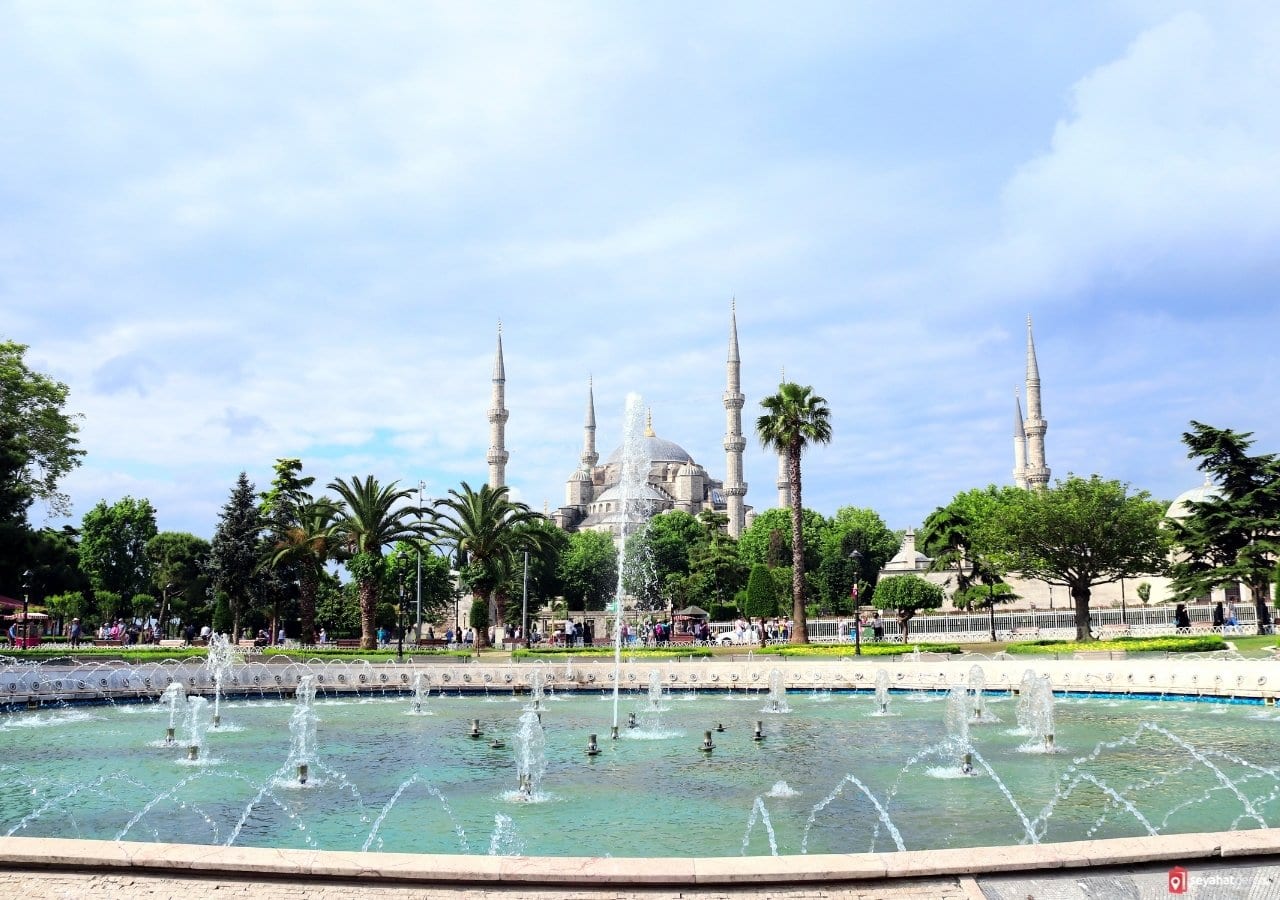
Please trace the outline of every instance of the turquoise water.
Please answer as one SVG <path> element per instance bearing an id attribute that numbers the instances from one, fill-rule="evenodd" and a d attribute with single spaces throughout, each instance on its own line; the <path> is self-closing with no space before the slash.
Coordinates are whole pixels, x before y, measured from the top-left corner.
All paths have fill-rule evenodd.
<path id="1" fill-rule="evenodd" d="M 870 695 L 789 693 L 790 713 L 766 713 L 764 696 L 675 695 L 656 723 L 644 711 L 648 697 L 624 694 L 622 713 L 637 711 L 643 727 L 610 741 L 611 697 L 594 695 L 548 700 L 543 713 L 548 764 L 537 803 L 511 799 L 516 784 L 514 736 L 525 699 L 430 697 L 427 715 L 409 715 L 411 698 L 317 698 L 317 752 L 306 787 L 282 768 L 289 753 L 290 701 L 233 701 L 223 706 L 223 730 L 208 734 L 200 763 L 186 763 L 184 748 L 160 746 L 169 712 L 152 705 L 85 706 L 0 716 L 0 830 L 18 835 L 435 853 L 520 852 L 537 855 L 726 856 L 770 853 L 769 836 L 759 810 L 768 815 L 780 854 L 895 850 L 894 828 L 907 849 L 1066 840 L 1255 827 L 1280 820 L 1280 774 L 1274 769 L 1280 724 L 1275 708 L 1168 701 L 1060 698 L 1056 705 L 1056 754 L 1029 752 L 1016 728 L 1014 699 L 988 697 L 988 708 L 1000 721 L 970 726 L 977 776 L 960 777 L 957 748 L 945 744 L 943 696 L 894 694 L 890 716 L 876 716 Z M 699 753 L 703 732 L 719 724 L 714 753 Z M 598 733 L 602 754 L 592 759 L 583 752 L 590 732 Z M 481 718 L 485 738 L 468 737 L 471 719 Z M 754 721 L 764 721 L 765 741 L 751 741 Z M 494 735 L 506 740 L 503 749 L 488 746 Z M 836 799 L 813 811 L 843 784 Z"/>

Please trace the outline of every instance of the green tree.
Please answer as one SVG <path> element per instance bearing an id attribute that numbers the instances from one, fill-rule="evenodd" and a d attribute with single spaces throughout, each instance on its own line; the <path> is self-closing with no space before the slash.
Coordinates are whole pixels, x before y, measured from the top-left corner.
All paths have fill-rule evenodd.
<path id="1" fill-rule="evenodd" d="M 112 591 L 127 597 L 147 592 L 152 584 L 152 564 L 146 553 L 146 544 L 157 535 L 155 512 L 148 500 L 126 497 L 110 505 L 102 500 L 84 516 L 78 550 L 81 568 L 89 579 L 94 591 Z"/>
<path id="2" fill-rule="evenodd" d="M 28 505 L 34 500 L 44 501 L 55 515 L 67 515 L 70 511 L 69 499 L 58 490 L 59 482 L 79 464 L 85 452 L 78 447 L 79 416 L 65 412 L 68 390 L 66 385 L 29 368 L 24 359 L 28 346 L 5 340 L 0 345 L 0 519 L 7 519 L 18 513 L 18 519 L 24 517 Z"/>
<path id="3" fill-rule="evenodd" d="M 728 521 L 727 515 L 708 509 L 699 513 L 698 520 L 703 532 L 703 539 L 690 548 L 690 578 L 696 587 L 697 603 L 710 608 L 729 604 L 737 591 L 744 585 L 748 569 L 740 559 L 735 540 L 725 531 Z"/>
<path id="4" fill-rule="evenodd" d="M 896 610 L 902 633 L 902 639 L 905 644 L 909 639 L 909 621 L 920 611 L 940 608 L 945 597 L 942 588 L 914 574 L 906 574 L 883 579 L 878 585 L 873 596 L 873 604 L 880 610 Z"/>
<path id="5" fill-rule="evenodd" d="M 761 562 L 772 568 L 780 566 L 790 568 L 792 561 L 790 552 L 792 531 L 791 526 L 792 513 L 790 509 L 772 508 L 758 514 L 750 525 L 740 534 L 737 544 L 740 557 L 748 568 Z M 806 571 L 818 571 L 823 558 L 823 541 L 829 522 L 822 514 L 810 509 L 804 509 L 802 515 L 802 534 Z M 780 546 L 782 553 L 776 552 Z"/>
<path id="6" fill-rule="evenodd" d="M 757 563 L 751 569 L 747 583 L 744 613 L 748 618 L 761 619 L 776 616 L 778 608 L 776 587 L 768 567 L 763 563 Z"/>
<path id="7" fill-rule="evenodd" d="M 988 610 L 990 635 L 992 643 L 997 640 L 994 615 L 994 609 L 998 605 L 1020 599 L 1009 584 L 988 575 L 982 583 L 974 583 L 963 589 L 958 589 L 953 596 L 954 603 L 965 608 L 984 607 Z"/>
<path id="8" fill-rule="evenodd" d="M 153 586 L 161 595 L 160 619 L 162 627 L 167 627 L 168 620 L 174 616 L 189 622 L 191 613 L 202 606 L 209 586 L 208 569 L 211 547 L 209 542 L 190 533 L 163 531 L 151 538 L 145 546 L 145 553 L 151 564 Z"/>
<path id="9" fill-rule="evenodd" d="M 570 535 L 568 548 L 560 559 L 559 579 L 570 611 L 604 610 L 617 591 L 617 554 L 611 535 L 596 531 L 582 531 Z"/>
<path id="10" fill-rule="evenodd" d="M 460 491 L 451 489 L 446 497 L 435 502 L 431 532 L 436 538 L 452 547 L 458 559 L 460 580 L 473 594 L 473 603 L 487 603 L 486 618 L 490 624 L 500 624 L 499 589 L 507 582 L 515 568 L 513 564 L 515 555 L 527 549 L 532 553 L 539 553 L 545 540 L 544 533 L 539 529 L 518 527 L 538 520 L 541 516 L 524 504 L 509 500 L 507 486 L 495 488 L 485 484 L 477 492 L 464 482 Z M 476 630 L 477 647 L 488 646 L 487 628 Z"/>
<path id="11" fill-rule="evenodd" d="M 757 434 L 765 449 L 786 454 L 792 513 L 791 520 L 793 619 L 792 643 L 808 644 L 808 633 L 805 600 L 805 562 L 803 536 L 803 509 L 801 459 L 804 450 L 808 445 L 828 443 L 831 439 L 830 411 L 824 398 L 814 394 L 811 387 L 785 382 L 779 385 L 778 393 L 764 398 L 760 403 L 766 411 L 756 422 Z"/>
<path id="12" fill-rule="evenodd" d="M 531 521 L 515 526 L 517 531 L 534 530 L 539 534 L 529 537 L 517 537 L 518 542 L 529 547 L 528 592 L 531 615 L 549 598 L 566 594 L 560 579 L 560 560 L 569 547 L 571 536 L 548 519 L 540 516 Z M 509 580 L 503 592 L 508 598 L 505 622 L 521 621 L 523 604 L 524 572 L 522 564 L 512 568 Z"/>
<path id="13" fill-rule="evenodd" d="M 327 486 L 337 493 L 343 504 L 338 530 L 344 550 L 344 563 L 358 587 L 361 622 L 361 649 L 376 649 L 376 617 L 384 571 L 383 548 L 394 545 L 398 541 L 412 541 L 420 539 L 425 531 L 415 506 L 401 504 L 412 497 L 413 490 L 397 488 L 397 481 L 383 487 L 371 474 L 363 481 L 354 475 L 347 483 L 338 478 Z"/>
<path id="14" fill-rule="evenodd" d="M 305 646 L 316 642 L 316 606 L 319 588 L 328 562 L 335 558 L 342 543 L 342 535 L 339 524 L 343 509 L 328 498 L 313 499 L 308 495 L 290 500 L 288 515 L 281 514 L 281 504 L 272 505 L 273 535 L 268 545 L 266 559 L 269 565 L 289 573 L 297 580 L 300 623 L 299 641 Z"/>
<path id="15" fill-rule="evenodd" d="M 259 568 L 265 524 L 256 500 L 254 486 L 242 470 L 221 512 L 210 549 L 208 573 L 214 589 L 227 604 L 233 637 L 241 635 L 241 620 L 259 598 Z"/>
<path id="16" fill-rule="evenodd" d="M 817 572 L 823 603 L 827 612 L 836 615 L 855 612 L 852 587 L 857 584 L 859 604 L 868 602 L 874 591 L 881 569 L 897 553 L 902 537 L 887 526 L 878 513 L 871 509 L 846 506 L 839 508 L 820 533 L 821 557 Z"/>
<path id="17" fill-rule="evenodd" d="M 641 610 L 665 609 L 671 597 L 671 586 L 681 582 L 690 573 L 690 553 L 707 538 L 706 530 L 695 517 L 681 510 L 671 510 L 651 518 L 643 529 L 628 537 L 625 549 L 624 574 L 624 590 L 636 599 L 637 608 Z"/>
<path id="18" fill-rule="evenodd" d="M 316 615 L 317 627 L 326 631 L 327 636 L 330 640 L 340 637 L 353 637 L 361 633 L 361 612 L 357 586 L 354 582 L 343 584 L 327 572 L 318 585 Z"/>
<path id="19" fill-rule="evenodd" d="M 1161 526 L 1165 507 L 1143 491 L 1130 494 L 1128 486 L 1118 481 L 1104 480 L 1096 475 L 1086 479 L 1072 475 L 1052 488 L 1010 492 L 1009 501 L 999 506 L 994 522 L 995 564 L 1002 570 L 1020 572 L 1024 577 L 1066 586 L 1073 598 L 1078 641 L 1091 640 L 1090 608 L 1091 587 L 1135 576 L 1163 572 L 1167 566 L 1168 538 Z"/>
<path id="20" fill-rule="evenodd" d="M 1269 604 L 1270 588 L 1280 553 L 1280 463 L 1275 454 L 1248 455 L 1253 433 L 1238 433 L 1191 421 L 1191 430 L 1182 436 L 1191 457 L 1200 459 L 1197 467 L 1214 481 L 1216 496 L 1188 504 L 1190 516 L 1169 522 L 1176 542 L 1181 548 L 1183 556 L 1172 565 L 1173 587 L 1181 598 L 1207 595 L 1214 587 L 1242 582 L 1248 586 L 1257 616 L 1258 634 L 1267 633 L 1272 622 Z"/>

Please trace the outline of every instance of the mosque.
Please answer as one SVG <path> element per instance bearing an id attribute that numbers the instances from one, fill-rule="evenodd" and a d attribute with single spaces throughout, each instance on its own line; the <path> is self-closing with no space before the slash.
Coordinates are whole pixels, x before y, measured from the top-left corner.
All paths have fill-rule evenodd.
<path id="1" fill-rule="evenodd" d="M 744 502 L 748 487 L 743 478 L 743 453 L 747 442 L 742 431 L 742 410 L 746 399 L 741 391 L 740 362 L 735 309 L 731 314 L 723 405 L 726 413 L 725 448 L 725 478 L 716 480 L 680 445 L 655 434 L 650 411 L 643 438 L 650 467 L 643 497 L 623 499 L 620 492 L 622 448 L 615 450 L 602 465 L 596 449 L 596 423 L 593 389 L 589 382 L 582 449 L 579 464 L 566 481 L 564 505 L 550 513 L 550 518 L 565 531 L 602 531 L 620 538 L 625 527 L 674 508 L 695 516 L 707 508 L 727 515 L 729 534 L 736 538 L 750 524 L 752 509 Z M 487 416 L 490 424 L 489 483 L 493 488 L 505 484 L 505 467 L 509 456 L 505 448 L 505 424 L 509 415 L 505 407 L 505 373 L 500 331 L 493 374 L 492 402 Z"/>

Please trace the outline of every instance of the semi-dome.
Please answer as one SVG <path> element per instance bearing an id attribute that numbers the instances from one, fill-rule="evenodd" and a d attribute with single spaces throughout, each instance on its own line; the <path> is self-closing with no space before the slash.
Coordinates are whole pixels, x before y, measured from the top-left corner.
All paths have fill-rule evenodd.
<path id="1" fill-rule="evenodd" d="M 656 502 L 660 503 L 672 499 L 659 488 L 649 483 L 640 486 L 640 495 L 626 498 L 628 502 L 635 501 Z M 619 502 L 623 500 L 622 490 L 618 485 L 614 485 L 601 492 L 592 503 Z"/>
<path id="2" fill-rule="evenodd" d="M 1203 502 L 1217 498 L 1221 495 L 1207 476 L 1203 484 L 1183 492 L 1171 503 L 1166 513 L 1166 518 L 1183 519 L 1191 516 L 1191 510 L 1188 504 L 1194 502 Z"/>

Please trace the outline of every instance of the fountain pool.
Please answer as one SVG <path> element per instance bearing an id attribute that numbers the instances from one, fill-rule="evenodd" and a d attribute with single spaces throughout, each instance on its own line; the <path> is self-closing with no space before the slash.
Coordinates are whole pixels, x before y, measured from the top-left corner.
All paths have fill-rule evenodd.
<path id="1" fill-rule="evenodd" d="M 790 713 L 760 716 L 767 693 L 673 693 L 658 736 L 624 728 L 618 740 L 600 739 L 600 756 L 585 755 L 588 733 L 607 731 L 612 693 L 559 694 L 541 704 L 545 761 L 535 802 L 517 798 L 519 737 L 528 696 L 431 696 L 431 716 L 413 715 L 413 692 L 372 696 L 317 694 L 311 704 L 308 740 L 309 779 L 298 784 L 289 733 L 299 708 L 294 700 L 222 700 L 222 729 L 208 729 L 197 761 L 163 740 L 172 713 L 168 703 L 75 706 L 9 713 L 0 722 L 0 830 L 13 835 L 424 853 L 485 853 L 502 846 L 532 855 L 709 856 L 848 852 L 1010 844 L 1263 827 L 1280 818 L 1280 772 L 1272 763 L 1280 716 L 1272 706 L 1130 698 L 1061 698 L 1055 701 L 1052 753 L 1019 726 L 1017 699 L 996 690 L 985 695 L 985 716 L 966 724 L 975 774 L 959 774 L 957 738 L 948 735 L 948 699 L 942 692 L 894 692 L 891 715 L 883 715 L 872 693 L 789 694 Z M 644 711 L 650 695 L 639 688 L 622 694 L 622 710 Z M 699 752 L 702 734 L 720 723 L 713 753 Z M 486 740 L 468 736 L 474 718 L 480 718 Z M 752 741 L 755 723 L 763 718 L 764 741 Z"/>

